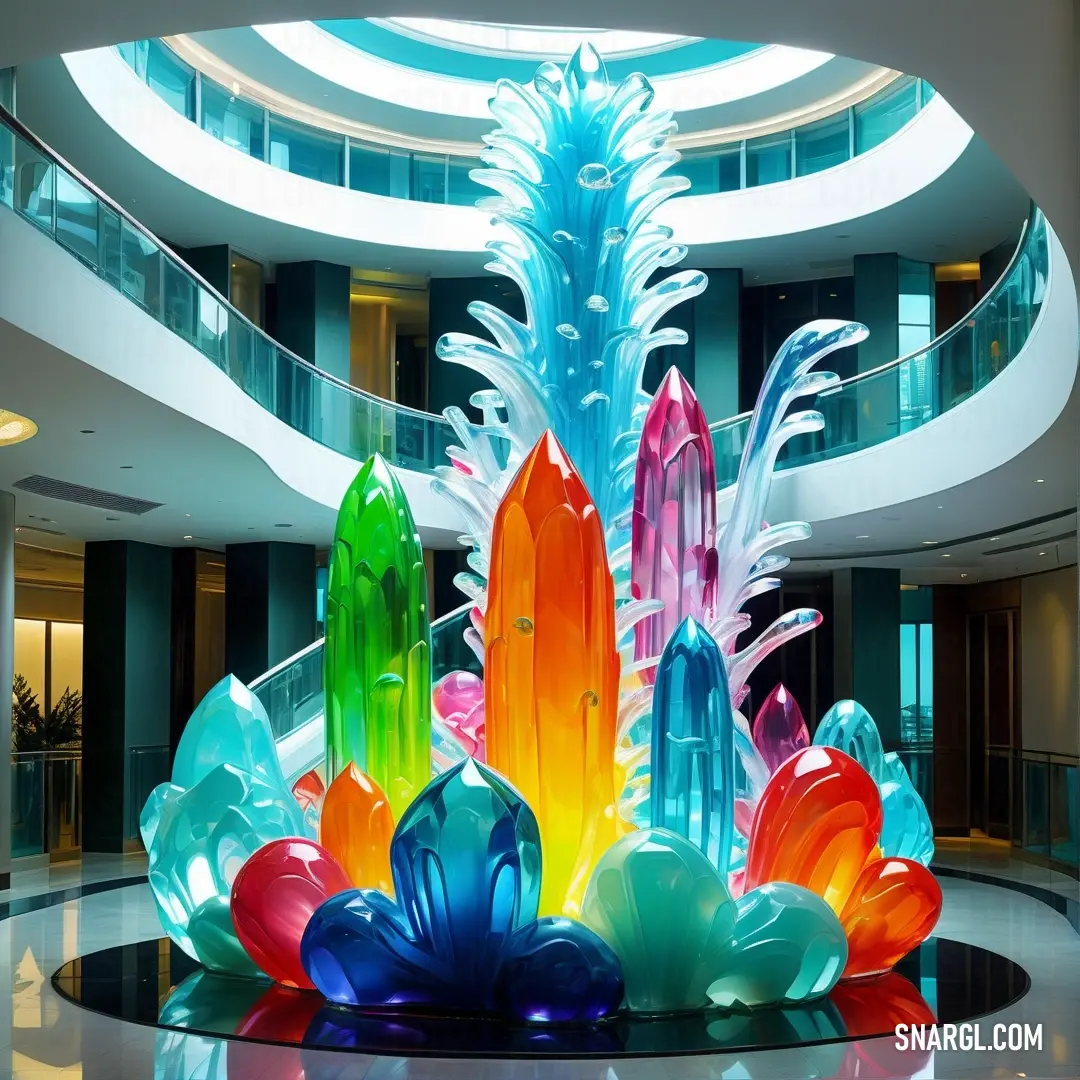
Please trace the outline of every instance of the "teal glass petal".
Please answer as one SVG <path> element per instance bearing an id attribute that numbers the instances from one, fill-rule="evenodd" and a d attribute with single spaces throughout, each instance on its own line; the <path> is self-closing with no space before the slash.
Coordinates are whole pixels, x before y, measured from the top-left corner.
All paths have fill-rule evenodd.
<path id="1" fill-rule="evenodd" d="M 233 675 L 228 675 L 208 691 L 188 720 L 178 744 L 172 771 L 172 784 L 185 789 L 192 787 L 220 765 L 229 764 L 279 788 L 286 787 L 267 713 L 260 700 Z"/>
<path id="2" fill-rule="evenodd" d="M 202 964 L 211 971 L 242 975 L 254 978 L 261 977 L 262 973 L 238 940 L 231 918 L 229 897 L 215 895 L 204 901 L 190 915 L 187 930 L 193 951 Z"/>
<path id="3" fill-rule="evenodd" d="M 217 899 L 226 909 L 234 877 L 247 858 L 263 844 L 279 838 L 304 835 L 303 813 L 289 792 L 232 765 L 222 763 L 186 791 L 175 785 L 159 785 L 147 804 L 157 811 L 158 821 L 148 855 L 149 882 L 164 930 L 185 952 L 212 968 L 246 974 L 250 964 L 238 942 L 235 951 L 220 938 L 235 936 L 230 923 L 219 910 L 204 909 L 195 924 L 200 927 L 197 944 L 190 931 L 191 920 L 204 903 Z M 206 955 L 200 955 L 199 944 L 203 945 Z"/>
<path id="4" fill-rule="evenodd" d="M 841 700 L 833 705 L 822 719 L 814 735 L 813 745 L 830 746 L 842 751 L 855 759 L 879 785 L 885 780 L 884 754 L 882 743 L 876 724 L 866 709 L 854 700 Z"/>
<path id="5" fill-rule="evenodd" d="M 736 906 L 719 871 L 695 844 L 666 829 L 650 828 L 636 831 L 620 839 L 602 856 L 589 881 L 582 904 L 581 921 L 609 944 L 621 964 L 626 993 L 625 1004 L 632 1011 L 665 1012 L 699 1008 L 707 1004 L 707 990 L 716 977 L 715 957 L 730 940 L 735 922 Z"/>
<path id="6" fill-rule="evenodd" d="M 884 780 L 879 787 L 882 801 L 883 821 L 879 844 L 884 856 L 907 858 L 928 867 L 934 855 L 933 828 L 925 804 L 912 783 L 904 764 L 894 752 L 884 756 Z"/>
<path id="7" fill-rule="evenodd" d="M 838 981 L 847 961 L 847 939 L 836 915 L 824 900 L 806 889 L 786 882 L 770 882 L 749 892 L 737 901 L 737 914 L 732 937 L 715 957 L 713 969 L 718 975 L 708 988 L 708 997 L 719 1007 L 739 1009 L 778 1004 L 785 1005 L 811 1000 L 826 995 Z"/>

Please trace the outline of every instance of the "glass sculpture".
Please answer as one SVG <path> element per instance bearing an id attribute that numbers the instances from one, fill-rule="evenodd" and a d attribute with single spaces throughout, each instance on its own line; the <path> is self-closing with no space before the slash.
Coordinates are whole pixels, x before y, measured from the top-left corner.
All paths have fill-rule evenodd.
<path id="1" fill-rule="evenodd" d="M 423 550 L 407 499 L 396 476 L 381 455 L 375 454 L 365 463 L 345 495 L 338 515 L 328 574 L 324 676 L 327 781 L 331 781 L 352 761 L 386 791 L 392 811 L 399 816 L 430 778 L 431 690 L 430 634 Z"/>
<path id="2" fill-rule="evenodd" d="M 815 368 L 828 353 L 866 337 L 859 324 L 819 320 L 791 334 L 768 369 L 749 426 L 737 480 L 718 516 L 714 453 L 706 417 L 687 380 L 673 368 L 651 399 L 640 383 L 649 351 L 686 340 L 681 330 L 655 329 L 665 313 L 706 286 L 698 270 L 661 275 L 687 254 L 652 213 L 687 181 L 664 175 L 679 158 L 665 143 L 674 126 L 640 74 L 613 83 L 596 52 L 584 45 L 563 70 L 545 63 L 528 87 L 500 81 L 491 107 L 498 121 L 474 178 L 498 193 L 480 203 L 504 227 L 489 268 L 512 279 L 526 298 L 524 322 L 483 303 L 468 308 L 493 340 L 453 333 L 438 342 L 439 356 L 484 374 L 494 386 L 472 398 L 484 421 L 473 427 L 459 408 L 446 411 L 459 440 L 433 485 L 463 516 L 469 569 L 455 579 L 470 603 L 464 638 L 484 672 L 453 671 L 434 685 L 422 549 L 405 495 L 391 467 L 377 454 L 363 466 L 342 500 L 331 557 L 324 673 L 326 759 L 287 788 L 265 711 L 235 678 L 217 685 L 194 713 L 178 747 L 172 781 L 153 792 L 141 817 L 152 888 L 166 933 L 209 970 L 273 978 L 280 985 L 240 1027 L 319 1022 L 354 1040 L 367 1024 L 399 1024 L 403 1012 L 497 1015 L 510 1024 L 596 1024 L 624 1014 L 706 1010 L 710 1024 L 738 1026 L 737 1012 L 828 999 L 821 1008 L 859 1010 L 861 997 L 846 981 L 883 973 L 928 935 L 941 911 L 929 817 L 897 753 L 886 753 L 874 720 L 855 701 L 836 704 L 811 738 L 796 701 L 778 686 L 750 722 L 740 711 L 752 672 L 765 656 L 822 620 L 811 608 L 786 612 L 754 637 L 744 604 L 778 585 L 787 558 L 774 550 L 810 534 L 805 522 L 763 523 L 776 457 L 789 437 L 823 427 L 822 414 L 794 406 L 838 382 Z M 182 986 L 169 1007 L 193 1008 Z"/>

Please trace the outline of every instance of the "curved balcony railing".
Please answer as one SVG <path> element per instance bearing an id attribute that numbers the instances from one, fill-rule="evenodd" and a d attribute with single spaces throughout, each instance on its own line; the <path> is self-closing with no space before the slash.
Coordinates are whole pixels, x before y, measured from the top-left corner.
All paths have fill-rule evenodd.
<path id="1" fill-rule="evenodd" d="M 282 169 L 315 180 L 368 193 L 432 203 L 471 205 L 491 192 L 472 181 L 470 171 L 482 163 L 477 159 L 453 155 L 414 152 L 360 140 L 343 132 L 310 125 L 276 113 L 207 77 L 158 39 L 129 42 L 115 47 L 127 65 L 163 102 L 214 137 L 242 153 Z M 713 194 L 785 181 L 837 166 L 881 144 L 910 122 L 935 93 L 925 80 L 903 75 L 863 101 L 806 124 L 756 137 L 685 151 L 677 170 L 692 182 L 687 195 Z"/>
<path id="2" fill-rule="evenodd" d="M 1048 231 L 1041 212 L 1034 206 L 1010 262 L 999 279 L 964 318 L 919 350 L 871 370 L 854 375 L 818 396 L 814 406 L 825 416 L 823 431 L 796 436 L 785 446 L 777 467 L 790 468 L 862 450 L 919 428 L 962 403 L 1001 373 L 1023 348 L 1037 320 L 1047 289 L 1049 269 Z M 718 486 L 726 486 L 736 481 L 751 414 L 744 413 L 711 426 Z"/>
<path id="3" fill-rule="evenodd" d="M 341 454 L 364 461 L 376 450 L 395 465 L 427 472 L 446 461 L 445 449 L 455 441 L 450 427 L 442 418 L 381 399 L 337 380 L 275 342 L 157 238 L 74 169 L 0 106 L 0 203 L 35 225 L 113 288 L 202 353 L 260 405 L 295 430 Z"/>

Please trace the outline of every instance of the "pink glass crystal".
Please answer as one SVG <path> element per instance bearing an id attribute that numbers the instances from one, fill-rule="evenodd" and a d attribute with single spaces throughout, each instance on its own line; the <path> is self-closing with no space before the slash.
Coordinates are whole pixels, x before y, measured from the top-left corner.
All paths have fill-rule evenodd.
<path id="1" fill-rule="evenodd" d="M 486 761 L 484 682 L 477 676 L 467 671 L 455 671 L 447 675 L 433 687 L 433 707 L 467 754 L 482 762 Z"/>
<path id="2" fill-rule="evenodd" d="M 318 806 L 325 792 L 325 787 L 322 779 L 316 770 L 312 769 L 296 780 L 292 786 L 292 794 L 302 809 L 306 810 Z"/>
<path id="3" fill-rule="evenodd" d="M 797 702 L 783 684 L 778 684 L 766 698 L 756 715 L 752 731 L 753 740 L 771 773 L 796 752 L 810 745 L 810 738 L 807 726 Z"/>
<path id="4" fill-rule="evenodd" d="M 714 452 L 707 421 L 694 393 L 676 367 L 669 370 L 646 414 L 637 459 L 632 528 L 631 592 L 637 599 L 661 599 L 665 609 L 640 621 L 635 628 L 635 660 L 659 656 L 671 634 L 688 615 L 707 625 L 714 602 L 717 568 Z M 642 675 L 652 681 L 652 669 Z"/>

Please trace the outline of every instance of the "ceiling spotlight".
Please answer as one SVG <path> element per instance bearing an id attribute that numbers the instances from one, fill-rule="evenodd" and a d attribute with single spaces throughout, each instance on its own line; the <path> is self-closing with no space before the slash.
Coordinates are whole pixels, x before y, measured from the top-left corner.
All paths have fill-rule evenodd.
<path id="1" fill-rule="evenodd" d="M 7 410 L 0 409 L 0 446 L 14 445 L 32 438 L 38 431 L 37 425 L 28 418 Z"/>
<path id="2" fill-rule="evenodd" d="M 943 509 L 943 506 L 938 504 L 937 509 Z"/>
<path id="3" fill-rule="evenodd" d="M 279 523 L 274 526 L 276 528 L 290 528 L 293 526 L 289 523 Z"/>
<path id="4" fill-rule="evenodd" d="M 184 535 L 183 538 L 185 540 L 192 540 L 194 536 L 190 535 Z"/>
<path id="5" fill-rule="evenodd" d="M 122 465 L 124 466 L 120 466 L 120 469 L 124 470 L 128 470 L 133 469 L 133 465 Z"/>
<path id="6" fill-rule="evenodd" d="M 941 557 L 946 558 L 951 557 L 951 553 L 943 553 Z"/>
<path id="7" fill-rule="evenodd" d="M 991 542 L 999 540 L 1000 540 L 1000 536 L 993 536 L 989 538 L 990 543 Z"/>
<path id="8" fill-rule="evenodd" d="M 1039 484 L 1044 483 L 1044 479 L 1036 479 L 1032 482 Z"/>
<path id="9" fill-rule="evenodd" d="M 79 433 L 84 434 L 92 434 L 96 433 L 94 429 L 80 429 Z"/>
<path id="10" fill-rule="evenodd" d="M 860 540 L 869 539 L 869 534 L 862 534 L 855 537 L 856 540 Z"/>
<path id="11" fill-rule="evenodd" d="M 939 542 L 932 540 L 925 540 L 921 542 L 924 545 L 935 545 Z"/>
<path id="12" fill-rule="evenodd" d="M 967 578 L 968 575 L 965 573 L 961 573 L 960 576 L 962 579 Z"/>
<path id="13" fill-rule="evenodd" d="M 1037 554 L 1039 554 L 1039 556 L 1045 556 L 1047 553 L 1045 551 L 1041 551 Z"/>

